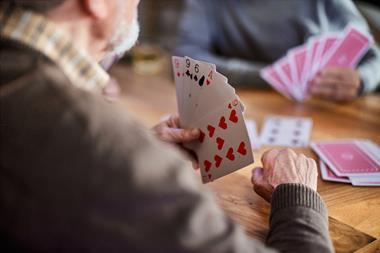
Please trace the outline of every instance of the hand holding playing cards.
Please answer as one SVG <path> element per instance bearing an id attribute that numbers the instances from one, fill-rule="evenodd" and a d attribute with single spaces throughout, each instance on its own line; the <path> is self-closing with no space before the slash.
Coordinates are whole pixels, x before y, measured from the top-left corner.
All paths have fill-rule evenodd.
<path id="1" fill-rule="evenodd" d="M 163 141 L 171 143 L 175 143 L 180 144 L 188 142 L 190 142 L 199 138 L 200 133 L 199 129 L 192 128 L 188 129 L 182 129 L 180 126 L 179 121 L 179 117 L 177 116 L 173 116 L 173 115 L 166 118 L 154 127 L 153 126 L 153 130 L 158 138 Z"/>
<path id="2" fill-rule="evenodd" d="M 163 119 L 160 123 L 153 127 L 153 132 L 154 130 L 156 136 L 161 140 L 165 142 L 177 144 L 183 152 L 185 150 L 185 154 L 191 159 L 192 163 L 194 169 L 198 169 L 199 167 L 196 157 L 193 152 L 184 148 L 182 144 L 190 142 L 199 138 L 200 134 L 199 129 L 193 129 L 195 128 L 188 129 L 184 129 L 180 128 L 179 120 L 179 116 L 173 116 L 173 115 Z"/>
<path id="3" fill-rule="evenodd" d="M 252 171 L 252 183 L 253 183 L 255 192 L 269 202 L 270 202 L 272 194 L 276 187 L 281 184 L 294 183 L 305 185 L 316 191 L 317 189 L 317 181 L 318 175 L 317 166 L 314 160 L 301 154 L 297 154 L 290 149 L 278 150 L 272 149 L 274 150 L 267 151 L 262 157 L 263 168 L 257 168 Z"/>
<path id="4" fill-rule="evenodd" d="M 361 82 L 360 75 L 358 71 L 352 68 L 335 67 L 333 68 L 328 68 L 323 70 L 312 80 L 311 87 L 311 91 L 312 95 L 317 96 L 336 101 L 350 101 L 355 99 L 359 94 L 361 86 Z"/>

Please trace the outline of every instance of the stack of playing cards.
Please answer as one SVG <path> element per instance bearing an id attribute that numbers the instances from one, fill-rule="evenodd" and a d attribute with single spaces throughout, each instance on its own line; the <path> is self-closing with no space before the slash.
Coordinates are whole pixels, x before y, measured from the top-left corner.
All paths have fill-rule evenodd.
<path id="1" fill-rule="evenodd" d="M 264 124 L 260 137 L 260 143 L 264 145 L 280 146 L 297 147 L 306 147 L 309 145 L 309 141 L 312 127 L 313 124 L 312 119 L 309 118 L 293 117 L 275 116 L 271 116 L 266 118 Z"/>
<path id="2" fill-rule="evenodd" d="M 279 92 L 287 97 L 298 101 L 302 101 L 308 98 L 311 82 L 319 71 L 329 67 L 345 67 L 354 68 L 369 49 L 373 42 L 372 37 L 360 31 L 352 26 L 348 26 L 343 33 L 337 34 L 330 34 L 311 38 L 307 43 L 303 45 L 290 50 L 285 56 L 273 64 L 265 68 L 261 72 L 261 77 Z"/>
<path id="3" fill-rule="evenodd" d="M 329 181 L 347 183 L 357 186 L 380 186 L 380 147 L 369 140 L 345 140 L 341 141 L 333 141 L 315 142 L 310 145 L 320 158 L 320 163 L 321 175 L 324 180 Z"/>
<path id="4" fill-rule="evenodd" d="M 233 87 L 228 84 L 228 79 L 216 71 L 215 65 L 195 60 L 188 57 L 173 57 L 172 60 L 176 86 L 177 103 L 181 127 L 186 128 L 197 128 L 201 130 L 201 135 L 198 141 L 186 145 L 186 147 L 194 151 L 197 155 L 201 170 L 202 180 L 204 183 L 214 180 L 253 163 L 253 157 L 251 145 L 243 115 L 244 107 L 237 96 Z"/>

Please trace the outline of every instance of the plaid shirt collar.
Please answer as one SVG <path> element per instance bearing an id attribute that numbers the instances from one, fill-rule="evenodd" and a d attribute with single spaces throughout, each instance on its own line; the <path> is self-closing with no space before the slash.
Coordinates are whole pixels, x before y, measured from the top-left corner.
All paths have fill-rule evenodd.
<path id="1" fill-rule="evenodd" d="M 40 52 L 49 58 L 61 68 L 73 85 L 86 90 L 100 92 L 106 86 L 110 79 L 107 73 L 89 56 L 84 52 L 76 47 L 71 40 L 70 36 L 68 35 L 53 23 L 44 17 L 33 12 L 19 9 L 15 9 L 8 11 L 5 15 L 5 10 L 0 7 L 0 33 L 3 37 L 20 42 Z"/>

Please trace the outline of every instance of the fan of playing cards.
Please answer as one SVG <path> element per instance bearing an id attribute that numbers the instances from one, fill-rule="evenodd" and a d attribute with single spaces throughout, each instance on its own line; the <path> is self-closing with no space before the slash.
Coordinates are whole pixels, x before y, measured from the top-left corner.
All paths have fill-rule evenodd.
<path id="1" fill-rule="evenodd" d="M 310 82 L 319 71 L 327 67 L 350 67 L 354 68 L 372 45 L 373 41 L 372 37 L 359 31 L 356 27 L 348 26 L 342 34 L 330 34 L 312 38 L 305 44 L 290 50 L 285 56 L 273 64 L 265 68 L 261 72 L 261 77 L 283 95 L 291 99 L 299 101 L 303 101 L 309 96 Z"/>
<path id="2" fill-rule="evenodd" d="M 188 127 L 201 129 L 201 135 L 198 141 L 188 144 L 186 147 L 196 152 L 200 164 L 202 179 L 204 183 L 214 180 L 253 163 L 253 155 L 243 115 L 244 107 L 237 96 L 233 87 L 229 85 L 226 77 L 216 71 L 215 65 L 195 60 L 188 57 L 172 57 L 176 88 L 177 101 L 181 127 L 190 128 Z"/>
<path id="3" fill-rule="evenodd" d="M 329 181 L 347 183 L 358 186 L 380 186 L 380 148 L 374 143 L 368 140 L 344 140 L 342 141 L 328 141 L 311 143 L 311 146 L 320 158 L 320 163 L 321 175 L 324 180 Z"/>

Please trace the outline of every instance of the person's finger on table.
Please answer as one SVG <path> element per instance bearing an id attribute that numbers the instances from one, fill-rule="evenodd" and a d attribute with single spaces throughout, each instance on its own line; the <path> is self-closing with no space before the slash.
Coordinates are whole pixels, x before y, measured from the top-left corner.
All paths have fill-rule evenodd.
<path id="1" fill-rule="evenodd" d="M 302 154 L 296 154 L 293 150 L 287 149 L 281 150 L 271 150 L 265 153 L 262 158 L 263 166 L 262 168 L 257 168 L 252 171 L 252 182 L 254 191 L 266 200 L 270 202 L 273 193 L 277 186 L 282 184 L 295 183 L 305 185 L 316 191 L 317 189 L 317 179 L 318 177 L 317 166 L 314 160 Z"/>
<path id="2" fill-rule="evenodd" d="M 311 85 L 311 94 L 314 96 L 320 97 L 331 100 L 342 102 L 351 101 L 358 97 L 360 93 L 362 84 L 359 72 L 355 69 L 338 67 L 334 67 L 332 68 L 327 68 L 323 70 L 312 80 Z"/>

